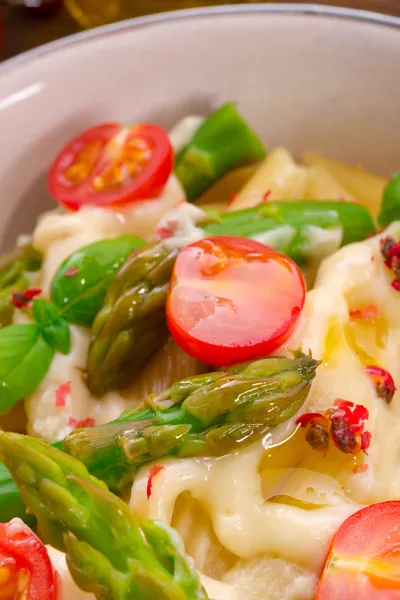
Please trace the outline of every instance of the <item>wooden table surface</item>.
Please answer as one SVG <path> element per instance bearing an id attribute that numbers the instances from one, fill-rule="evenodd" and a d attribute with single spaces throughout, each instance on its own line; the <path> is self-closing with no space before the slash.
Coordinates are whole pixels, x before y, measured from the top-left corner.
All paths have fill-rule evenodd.
<path id="1" fill-rule="evenodd" d="M 28 16 L 22 9 L 3 7 L 2 11 L 3 25 L 3 47 L 1 53 L 1 59 L 5 59 L 37 46 L 79 31 L 79 27 L 65 9 L 62 10 L 52 17 L 36 17 Z M 315 4 L 329 4 L 344 7 L 349 7 L 379 12 L 400 17 L 400 0 L 309 0 Z M 292 0 L 292 2 L 299 4 L 299 0 Z M 102 3 L 108 0 L 97 0 Z"/>

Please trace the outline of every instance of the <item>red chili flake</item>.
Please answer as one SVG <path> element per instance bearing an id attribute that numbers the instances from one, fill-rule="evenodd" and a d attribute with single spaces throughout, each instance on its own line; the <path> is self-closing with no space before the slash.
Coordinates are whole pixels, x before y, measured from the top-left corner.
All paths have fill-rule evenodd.
<path id="1" fill-rule="evenodd" d="M 390 260 L 394 257 L 400 257 L 400 242 L 396 242 L 392 237 L 388 236 L 380 240 L 381 253 L 385 259 Z"/>
<path id="2" fill-rule="evenodd" d="M 391 286 L 397 291 L 400 291 L 400 280 L 399 280 L 396 279 L 391 282 Z"/>
<path id="3" fill-rule="evenodd" d="M 357 466 L 353 469 L 353 473 L 357 474 L 367 472 L 369 468 L 368 464 L 362 464 Z"/>
<path id="4" fill-rule="evenodd" d="M 72 417 L 70 417 L 68 422 L 70 426 L 74 428 L 75 429 L 88 427 L 92 427 L 95 425 L 95 421 L 92 417 L 88 417 L 82 420 L 78 420 Z"/>
<path id="5" fill-rule="evenodd" d="M 391 285 L 396 291 L 400 291 L 400 242 L 396 242 L 392 237 L 388 236 L 380 240 L 381 253 L 383 257 L 385 266 L 391 270 L 395 276 L 395 280 L 392 280 Z"/>
<path id="6" fill-rule="evenodd" d="M 148 479 L 147 484 L 147 499 L 149 500 L 151 496 L 153 483 L 153 479 L 165 468 L 162 466 L 154 465 L 150 470 Z"/>
<path id="7" fill-rule="evenodd" d="M 349 313 L 350 318 L 355 319 L 376 319 L 380 317 L 380 313 L 376 305 L 368 305 L 360 309 L 351 310 Z"/>
<path id="8" fill-rule="evenodd" d="M 177 219 L 172 219 L 172 218 L 167 220 L 167 222 L 166 227 L 160 227 L 156 229 L 156 234 L 159 239 L 164 239 L 172 237 L 176 230 L 178 225 L 178 223 Z"/>
<path id="9" fill-rule="evenodd" d="M 79 269 L 75 267 L 72 267 L 66 271 L 64 275 L 66 277 L 71 277 L 79 273 L 80 271 Z"/>
<path id="10" fill-rule="evenodd" d="M 389 404 L 392 400 L 397 388 L 392 377 L 388 371 L 384 369 L 377 366 L 372 365 L 366 367 L 366 373 L 371 379 L 375 385 L 376 391 L 378 396 L 384 400 Z"/>
<path id="11" fill-rule="evenodd" d="M 27 306 L 31 301 L 35 297 L 41 294 L 43 290 L 36 288 L 31 288 L 23 292 L 12 292 L 12 302 L 16 308 L 21 309 Z"/>
<path id="12" fill-rule="evenodd" d="M 268 202 L 268 200 L 271 194 L 272 194 L 272 190 L 270 189 L 268 189 L 263 195 L 261 204 L 262 203 Z"/>
<path id="13" fill-rule="evenodd" d="M 231 194 L 228 204 L 229 207 L 236 199 L 238 195 L 237 193 L 232 193 L 234 194 Z"/>
<path id="14" fill-rule="evenodd" d="M 67 381 L 59 386 L 56 391 L 55 394 L 55 406 L 60 407 L 61 407 L 65 406 L 66 402 L 66 398 L 71 392 L 71 381 Z"/>
<path id="15" fill-rule="evenodd" d="M 355 454 L 361 450 L 366 451 L 370 444 L 371 434 L 364 430 L 365 422 L 369 416 L 368 410 L 362 405 L 356 405 L 352 402 L 338 398 L 334 403 L 334 408 L 326 410 L 324 414 L 320 413 L 307 413 L 301 416 L 296 420 L 296 424 L 306 428 L 306 441 L 311 445 L 313 449 L 325 451 L 329 450 L 329 440 L 331 439 L 334 445 L 342 452 L 348 454 Z"/>
<path id="16" fill-rule="evenodd" d="M 374 262 L 375 258 L 372 254 L 371 258 L 371 262 Z"/>
<path id="17" fill-rule="evenodd" d="M 394 256 L 392 260 L 391 267 L 396 277 L 396 278 L 400 280 L 400 259 L 398 256 Z"/>
<path id="18" fill-rule="evenodd" d="M 326 418 L 325 416 L 320 413 L 312 412 L 308 412 L 310 413 L 305 413 L 301 415 L 297 418 L 295 424 L 302 426 L 300 427 L 305 427 L 309 424 L 320 418 Z"/>
<path id="19" fill-rule="evenodd" d="M 366 450 L 369 448 L 372 437 L 372 434 L 368 431 L 364 431 L 361 436 L 361 448 L 366 454 Z"/>
<path id="20" fill-rule="evenodd" d="M 184 199 L 182 199 L 179 201 L 175 204 L 174 204 L 172 208 L 178 208 L 180 205 L 185 204 L 188 202 Z"/>

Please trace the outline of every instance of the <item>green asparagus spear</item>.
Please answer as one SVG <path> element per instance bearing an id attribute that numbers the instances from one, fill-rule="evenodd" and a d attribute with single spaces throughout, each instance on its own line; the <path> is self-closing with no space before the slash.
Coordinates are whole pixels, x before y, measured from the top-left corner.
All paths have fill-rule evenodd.
<path id="1" fill-rule="evenodd" d="M 188 199 L 193 200 L 215 181 L 233 168 L 261 161 L 265 156 L 265 150 L 261 142 L 240 115 L 233 103 L 228 103 L 219 108 L 208 117 L 199 128 L 185 148 L 177 154 L 175 170 L 177 176 L 184 188 Z"/>
<path id="2" fill-rule="evenodd" d="M 386 226 L 396 220 L 400 220 L 400 172 L 397 172 L 392 178 L 386 186 L 384 190 L 381 207 L 381 212 L 378 218 L 379 226 Z"/>
<path id="3" fill-rule="evenodd" d="M 164 244 L 159 243 L 134 252 L 122 268 L 108 291 L 102 308 L 95 319 L 92 330 L 93 335 L 88 357 L 87 380 L 89 388 L 93 394 L 100 395 L 111 388 L 121 388 L 129 384 L 133 376 L 153 353 L 166 342 L 168 334 L 165 318 L 165 304 L 172 270 L 178 251 L 169 249 Z"/>
<path id="4" fill-rule="evenodd" d="M 266 429 L 271 428 L 291 417 L 305 400 L 318 363 L 310 357 L 298 355 L 293 359 L 272 357 L 233 367 L 228 370 L 182 379 L 157 397 L 148 397 L 140 408 L 123 413 L 117 420 L 98 427 L 76 430 L 69 435 L 64 442 L 57 442 L 52 446 L 70 453 L 84 462 L 89 471 L 105 481 L 117 492 L 123 493 L 134 477 L 136 468 L 144 463 L 167 455 L 190 456 L 226 453 L 242 444 L 263 435 Z M 6 521 L 15 516 L 27 520 L 23 504 L 5 466 L 0 463 L 0 521 Z"/>
<path id="5" fill-rule="evenodd" d="M 29 279 L 26 274 L 35 272 L 39 270 L 41 265 L 41 256 L 32 246 L 27 244 L 8 254 L 3 256 L 0 262 L 0 327 L 5 327 L 12 323 L 14 308 L 12 301 L 12 292 L 23 292 L 29 288 Z"/>
<path id="6" fill-rule="evenodd" d="M 82 463 L 39 440 L 30 437 L 12 433 L 0 433 L 0 452 L 29 510 L 37 517 L 40 534 L 44 541 L 66 553 L 68 566 L 75 581 L 83 590 L 94 594 L 98 600 L 206 600 L 207 596 L 176 532 L 165 524 L 151 521 L 135 515 L 124 502 L 110 492 L 105 484 L 90 475 Z"/>
<path id="7" fill-rule="evenodd" d="M 235 366 L 229 369 L 183 379 L 157 396 L 151 395 L 138 407 L 123 413 L 119 419 L 108 424 L 90 428 L 73 430 L 64 441 L 64 449 L 84 463 L 90 472 L 106 482 L 111 489 L 123 494 L 126 485 L 131 484 L 137 468 L 145 463 L 168 455 L 181 457 L 198 456 L 216 456 L 228 453 L 244 444 L 260 438 L 267 431 L 292 417 L 299 409 L 306 399 L 318 362 L 308 356 L 299 353 L 292 359 L 280 356 L 266 358 Z"/>
<path id="8" fill-rule="evenodd" d="M 321 258 L 344 245 L 362 240 L 375 232 L 373 221 L 369 211 L 360 204 L 337 201 L 285 201 L 267 203 L 257 207 L 236 211 L 217 214 L 214 221 L 206 224 L 202 227 L 207 235 L 234 235 L 255 239 L 271 246 L 289 256 L 298 263 L 302 265 L 316 258 Z M 329 244 L 329 231 L 337 234 Z"/>

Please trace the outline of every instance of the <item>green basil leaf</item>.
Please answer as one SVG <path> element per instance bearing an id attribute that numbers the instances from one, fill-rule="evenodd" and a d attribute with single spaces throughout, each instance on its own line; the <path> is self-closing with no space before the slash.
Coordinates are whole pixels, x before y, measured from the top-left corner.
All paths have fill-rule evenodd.
<path id="1" fill-rule="evenodd" d="M 118 272 L 129 256 L 132 251 L 146 245 L 145 241 L 133 236 L 122 236 L 122 237 L 100 241 L 81 248 L 66 259 L 56 273 L 52 281 L 50 293 L 52 302 L 60 309 L 60 314 L 69 322 L 84 326 L 90 326 L 101 307 L 107 290 Z"/>
<path id="2" fill-rule="evenodd" d="M 381 207 L 381 211 L 378 217 L 378 222 L 381 227 L 389 225 L 396 220 L 400 220 L 400 171 L 393 176 L 384 189 Z"/>
<path id="3" fill-rule="evenodd" d="M 52 348 L 64 354 L 68 354 L 71 349 L 71 341 L 70 330 L 68 324 L 60 315 L 60 311 L 55 305 L 48 301 L 43 299 L 35 299 L 32 304 L 32 313 L 34 318 L 40 327 L 44 339 Z"/>
<path id="4" fill-rule="evenodd" d="M 54 355 L 54 350 L 42 337 L 39 325 L 33 324 L 24 324 L 20 325 L 13 325 L 0 329 L 0 413 L 6 412 L 20 400 L 33 392 L 40 383 L 48 371 Z"/>

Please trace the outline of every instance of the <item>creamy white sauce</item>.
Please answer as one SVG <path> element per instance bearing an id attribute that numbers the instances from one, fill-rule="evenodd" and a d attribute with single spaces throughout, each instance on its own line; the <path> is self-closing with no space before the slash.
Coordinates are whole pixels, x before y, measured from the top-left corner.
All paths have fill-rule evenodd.
<path id="1" fill-rule="evenodd" d="M 164 242 L 168 247 L 181 249 L 192 243 L 204 238 L 205 234 L 203 230 L 196 225 L 205 218 L 205 212 L 195 205 L 184 202 L 174 209 L 166 213 L 161 219 L 157 227 L 156 232 L 165 232 L 161 237 L 165 237 Z"/>

